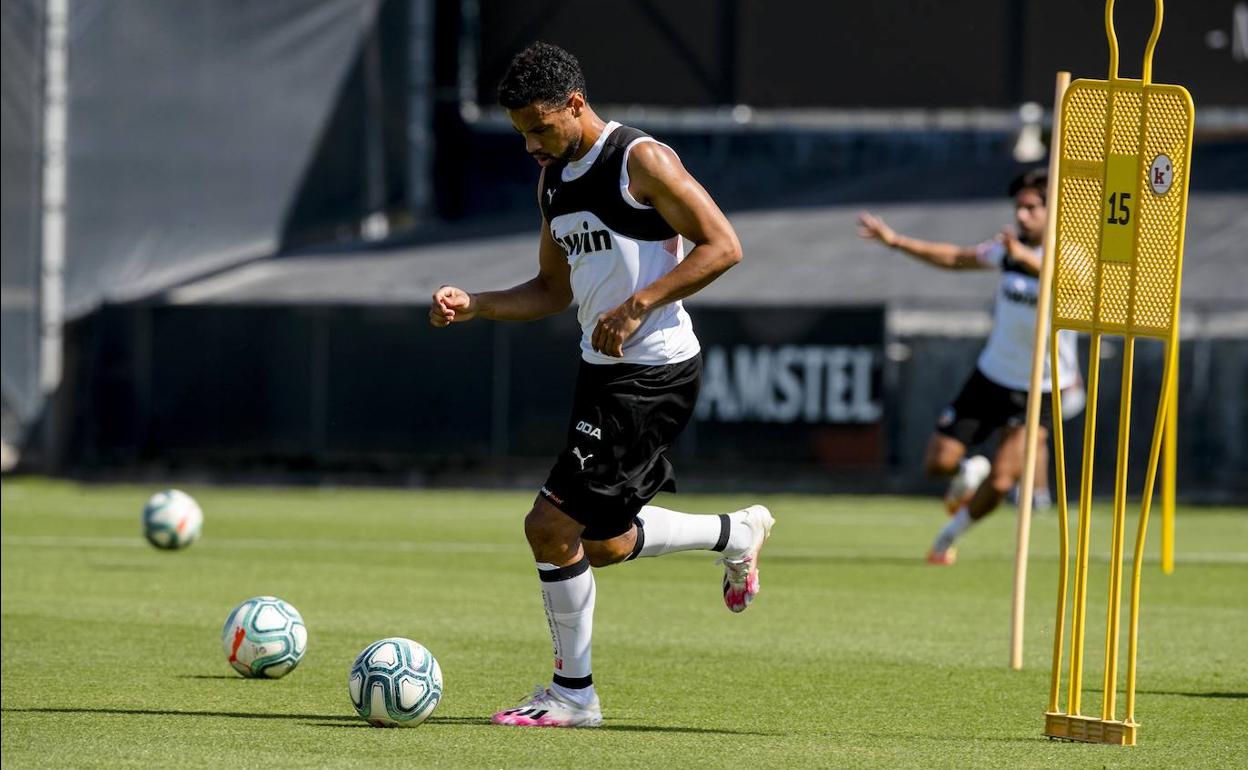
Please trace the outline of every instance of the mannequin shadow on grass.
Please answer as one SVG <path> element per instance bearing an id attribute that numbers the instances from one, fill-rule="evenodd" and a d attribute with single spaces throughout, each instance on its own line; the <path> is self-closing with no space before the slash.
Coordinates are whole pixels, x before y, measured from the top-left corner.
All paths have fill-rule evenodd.
<path id="1" fill-rule="evenodd" d="M 1243 700 L 1248 699 L 1248 692 L 1232 691 L 1202 691 L 1148 690 L 1136 689 L 1137 696 L 1149 695 L 1154 696 L 1180 697 L 1198 699 L 1216 699 Z M 1099 704 L 1103 694 L 1100 687 L 1092 686 L 1084 686 L 1081 690 L 1085 699 L 1091 697 L 1095 698 L 1094 703 Z M 1125 697 L 1125 690 L 1118 688 L 1117 697 L 1120 703 Z M 1064 687 L 1061 692 L 1065 693 Z"/>
<path id="2" fill-rule="evenodd" d="M 1182 697 L 1202 699 L 1217 699 L 1248 700 L 1248 692 L 1222 691 L 1198 692 L 1187 692 L 1152 690 L 1137 690 L 1137 695 L 1177 696 Z"/>

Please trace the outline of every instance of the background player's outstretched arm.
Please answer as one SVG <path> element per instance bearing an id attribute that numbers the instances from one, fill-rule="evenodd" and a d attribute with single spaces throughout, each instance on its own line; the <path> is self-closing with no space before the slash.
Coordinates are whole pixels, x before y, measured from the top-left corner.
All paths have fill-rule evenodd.
<path id="1" fill-rule="evenodd" d="M 1035 276 L 1039 276 L 1041 272 L 1041 258 L 1031 249 L 1024 245 L 1011 229 L 1005 228 L 997 237 L 997 241 L 1003 245 L 1007 254 L 1014 262 L 1023 267 L 1026 271 Z"/>
<path id="2" fill-rule="evenodd" d="M 974 247 L 911 238 L 897 233 L 880 218 L 865 212 L 859 215 L 859 235 L 865 239 L 877 241 L 889 247 L 898 249 L 916 258 L 935 266 L 948 269 L 984 269 L 988 266 L 981 262 Z"/>
<path id="3" fill-rule="evenodd" d="M 572 300 L 569 267 L 564 252 L 554 241 L 547 223 L 543 220 L 539 248 L 539 272 L 536 277 L 506 290 L 476 293 L 469 293 L 453 286 L 443 286 L 433 294 L 429 318 L 432 325 L 441 328 L 453 323 L 464 322 L 478 316 L 495 320 L 533 320 L 557 313 L 567 308 Z"/>
<path id="4" fill-rule="evenodd" d="M 730 223 L 706 190 L 687 172 L 673 151 L 655 142 L 644 142 L 635 146 L 628 157 L 629 193 L 639 202 L 653 207 L 669 226 L 694 246 L 674 269 L 650 285 L 640 289 L 618 307 L 602 316 L 591 339 L 594 349 L 611 356 L 622 356 L 622 345 L 639 326 L 646 313 L 655 308 L 695 294 L 742 259 L 740 243 Z"/>

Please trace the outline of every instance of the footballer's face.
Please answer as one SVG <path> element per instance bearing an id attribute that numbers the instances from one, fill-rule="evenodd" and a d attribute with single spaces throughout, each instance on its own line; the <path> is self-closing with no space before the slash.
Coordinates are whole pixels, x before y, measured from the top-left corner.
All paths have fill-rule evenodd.
<path id="1" fill-rule="evenodd" d="M 557 162 L 573 160 L 582 144 L 582 129 L 580 116 L 585 108 L 584 96 L 576 91 L 563 105 L 543 105 L 536 102 L 522 108 L 506 111 L 513 126 L 525 139 L 525 149 L 537 162 L 540 166 L 545 167 Z"/>
<path id="2" fill-rule="evenodd" d="M 1041 243 L 1047 220 L 1047 209 L 1042 195 L 1037 190 L 1024 188 L 1014 196 L 1016 222 L 1019 240 L 1029 245 L 1037 245 Z"/>

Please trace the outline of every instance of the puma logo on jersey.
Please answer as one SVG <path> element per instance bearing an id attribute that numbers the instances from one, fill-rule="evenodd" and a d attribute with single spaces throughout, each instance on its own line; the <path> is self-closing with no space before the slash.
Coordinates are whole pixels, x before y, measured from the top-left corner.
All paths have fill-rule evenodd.
<path id="1" fill-rule="evenodd" d="M 601 429 L 585 421 L 579 421 L 575 427 L 577 431 L 596 439 L 602 439 Z"/>
<path id="2" fill-rule="evenodd" d="M 588 223 L 582 223 L 582 232 L 572 232 L 555 240 L 562 246 L 569 256 L 592 253 L 611 248 L 611 234 L 605 229 L 588 231 Z"/>
<path id="3" fill-rule="evenodd" d="M 591 454 L 582 456 L 579 447 L 574 447 L 573 452 L 574 456 L 580 461 L 581 470 L 585 470 L 585 463 L 595 455 Z"/>

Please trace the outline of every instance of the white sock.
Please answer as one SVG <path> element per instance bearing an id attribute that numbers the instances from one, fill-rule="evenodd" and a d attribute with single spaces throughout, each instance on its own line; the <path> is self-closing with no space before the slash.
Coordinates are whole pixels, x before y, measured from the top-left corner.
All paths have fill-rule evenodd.
<path id="1" fill-rule="evenodd" d="M 563 568 L 549 563 L 537 563 L 544 605 L 552 637 L 555 662 L 555 669 L 551 689 L 564 699 L 583 704 L 591 702 L 595 696 L 591 671 L 591 641 L 596 589 L 593 573 L 586 558 Z"/>
<path id="2" fill-rule="evenodd" d="M 1039 511 L 1051 508 L 1053 504 L 1052 496 L 1050 490 L 1043 488 L 1039 488 L 1034 491 L 1033 498 L 1033 510 Z"/>
<path id="3" fill-rule="evenodd" d="M 698 550 L 721 551 L 728 554 L 744 552 L 753 542 L 749 528 L 741 524 L 742 512 L 735 512 L 731 514 L 687 514 L 647 504 L 638 514 L 636 523 L 637 543 L 631 558 L 651 557 L 679 551 Z"/>
<path id="4" fill-rule="evenodd" d="M 976 489 L 991 473 L 992 464 L 990 459 L 983 455 L 968 456 L 959 461 L 959 469 L 958 473 L 964 475 L 968 483 L 968 487 L 972 490 Z"/>
<path id="5" fill-rule="evenodd" d="M 938 535 L 931 550 L 939 552 L 946 550 L 953 544 L 957 537 L 963 533 L 973 523 L 967 506 L 962 506 L 941 531 Z"/>

